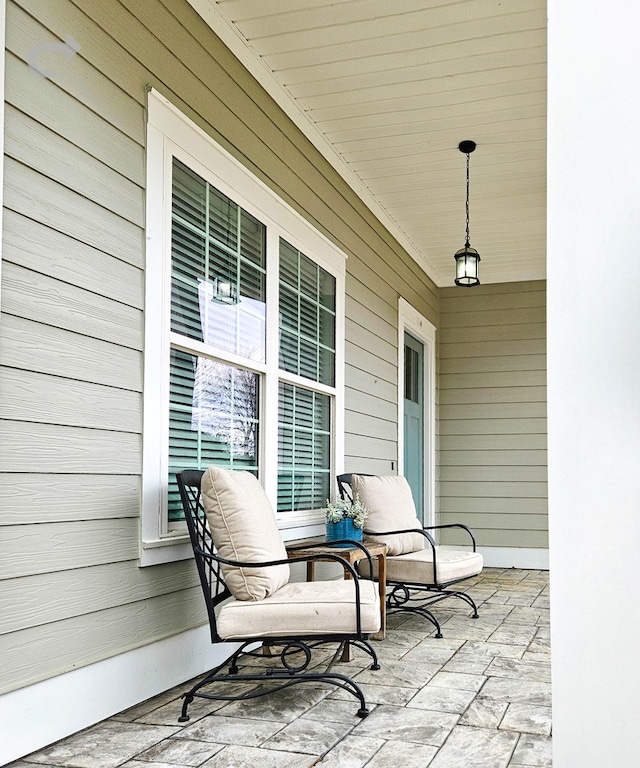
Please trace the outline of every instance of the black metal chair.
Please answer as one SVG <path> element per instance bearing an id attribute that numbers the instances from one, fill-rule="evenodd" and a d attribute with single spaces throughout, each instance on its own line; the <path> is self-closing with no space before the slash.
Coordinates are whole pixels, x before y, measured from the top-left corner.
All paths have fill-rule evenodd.
<path id="1" fill-rule="evenodd" d="M 483 557 L 477 550 L 473 530 L 461 523 L 430 526 L 423 526 L 417 517 L 411 490 L 405 478 L 400 476 L 378 476 L 359 473 L 346 473 L 336 476 L 340 498 L 352 499 L 356 492 L 369 511 L 364 532 L 369 539 L 386 543 L 388 547 L 386 571 L 386 582 L 390 589 L 387 594 L 387 615 L 399 612 L 406 612 L 421 616 L 431 622 L 436 628 L 436 637 L 442 637 L 441 624 L 429 608 L 442 601 L 454 597 L 466 602 L 472 609 L 472 618 L 478 618 L 478 610 L 475 601 L 467 592 L 448 588 L 481 573 L 483 566 Z M 458 550 L 440 548 L 430 532 L 446 529 L 461 529 L 469 538 L 470 548 Z"/>
<path id="2" fill-rule="evenodd" d="M 213 643 L 241 643 L 224 662 L 209 672 L 185 694 L 180 723 L 189 720 L 188 707 L 195 697 L 216 700 L 233 701 L 267 695 L 301 682 L 326 683 L 351 693 L 359 702 L 358 716 L 365 717 L 369 712 L 361 688 L 349 676 L 331 671 L 345 644 L 364 651 L 372 658 L 371 669 L 379 669 L 377 657 L 367 638 L 380 628 L 379 598 L 373 581 L 360 579 L 354 568 L 337 554 L 287 556 L 269 503 L 257 479 L 248 472 L 235 472 L 212 467 L 207 471 L 187 470 L 177 473 L 178 486 L 205 600 Z M 351 580 L 288 583 L 289 563 L 316 560 L 335 560 L 351 575 Z M 250 554 L 245 560 L 226 558 L 229 543 L 216 540 L 222 516 L 222 526 L 226 531 L 236 525 L 238 511 L 245 515 L 244 524 L 231 545 L 233 551 Z M 313 649 L 333 643 L 337 648 L 327 668 L 319 670 L 311 668 Z M 264 551 L 263 543 L 271 536 L 279 538 L 282 548 L 276 551 L 277 557 L 260 560 L 250 553 Z M 270 666 L 252 664 L 241 670 L 242 657 L 260 657 L 264 662 L 267 654 Z M 255 683 L 259 685 L 245 693 L 237 693 L 237 683 Z M 252 594 L 235 597 L 253 579 Z M 279 650 L 279 668 L 271 666 L 278 658 L 274 650 Z M 273 579 L 264 596 L 260 590 Z"/>

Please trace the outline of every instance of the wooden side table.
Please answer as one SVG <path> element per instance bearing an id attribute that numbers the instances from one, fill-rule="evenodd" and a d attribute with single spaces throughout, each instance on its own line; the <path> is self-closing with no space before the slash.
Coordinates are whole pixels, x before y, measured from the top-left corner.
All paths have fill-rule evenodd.
<path id="1" fill-rule="evenodd" d="M 302 555 L 331 553 L 340 557 L 353 565 L 359 561 L 366 558 L 366 554 L 359 548 L 354 546 L 344 547 L 331 546 L 323 543 L 325 539 L 316 539 L 312 540 L 285 542 L 290 546 L 300 546 L 309 543 L 309 548 L 303 548 L 292 550 L 287 549 L 288 557 L 293 557 Z M 386 562 L 387 544 L 372 542 L 364 540 L 363 544 L 368 550 L 372 557 L 377 557 L 378 563 L 378 582 L 381 617 L 381 630 L 370 637 L 376 640 L 383 640 L 385 636 L 386 622 Z M 309 561 L 307 565 L 307 581 L 314 581 L 315 562 Z M 345 573 L 345 578 L 350 578 L 349 574 Z"/>

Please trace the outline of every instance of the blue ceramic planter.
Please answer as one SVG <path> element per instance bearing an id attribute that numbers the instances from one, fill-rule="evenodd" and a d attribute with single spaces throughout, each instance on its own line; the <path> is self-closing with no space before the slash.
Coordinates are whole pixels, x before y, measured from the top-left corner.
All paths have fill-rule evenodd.
<path id="1" fill-rule="evenodd" d="M 342 539 L 349 539 L 362 542 L 363 532 L 362 528 L 358 528 L 354 527 L 352 518 L 345 518 L 336 523 L 326 522 L 326 539 L 328 543 Z M 348 544 L 337 544 L 336 547 L 348 547 Z"/>

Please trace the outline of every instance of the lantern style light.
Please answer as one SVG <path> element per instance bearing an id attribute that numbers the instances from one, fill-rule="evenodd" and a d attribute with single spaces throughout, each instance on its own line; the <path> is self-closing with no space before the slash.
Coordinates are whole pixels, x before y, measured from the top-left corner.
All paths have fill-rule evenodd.
<path id="1" fill-rule="evenodd" d="M 455 284 L 459 286 L 468 287 L 472 287 L 480 284 L 478 273 L 478 264 L 481 259 L 478 251 L 470 246 L 469 223 L 469 209 L 470 177 L 469 173 L 470 155 L 476 148 L 476 143 L 470 140 L 460 141 L 459 148 L 460 152 L 466 154 L 466 237 L 464 247 L 457 251 L 454 256 L 456 263 L 456 271 Z"/>
<path id="2" fill-rule="evenodd" d="M 212 300 L 217 303 L 233 305 L 238 303 L 238 292 L 236 283 L 229 279 L 220 277 L 215 277 L 213 281 Z"/>

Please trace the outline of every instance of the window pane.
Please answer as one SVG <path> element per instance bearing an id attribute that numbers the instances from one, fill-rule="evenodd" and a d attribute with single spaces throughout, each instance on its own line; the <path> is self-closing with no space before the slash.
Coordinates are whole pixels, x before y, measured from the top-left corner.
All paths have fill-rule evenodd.
<path id="1" fill-rule="evenodd" d="M 279 300 L 281 332 L 280 365 L 282 369 L 331 386 L 335 385 L 335 278 L 305 255 L 281 238 L 280 243 L 280 287 Z"/>
<path id="2" fill-rule="evenodd" d="M 331 397 L 304 388 L 281 382 L 279 388 L 278 511 L 321 508 L 328 497 L 330 488 L 330 461 L 331 457 L 330 418 Z"/>
<path id="3" fill-rule="evenodd" d="M 258 467 L 259 377 L 255 373 L 173 349 L 171 353 L 170 376 L 169 494 L 169 520 L 177 520 L 183 517 L 175 483 L 175 472 L 188 468 L 205 468 L 212 464 L 229 468 L 256 471 Z"/>
<path id="4" fill-rule="evenodd" d="M 281 284 L 285 284 L 297 291 L 299 286 L 298 271 L 298 250 L 282 239 L 280 241 L 280 278 Z"/>
<path id="5" fill-rule="evenodd" d="M 206 182 L 179 161 L 174 160 L 173 171 L 173 181 L 174 193 L 172 201 L 172 206 L 174 217 L 178 217 L 194 227 L 202 230 L 206 222 Z"/>
<path id="6" fill-rule="evenodd" d="M 265 359 L 266 319 L 265 309 L 266 295 L 266 230 L 264 225 L 180 162 L 174 159 L 172 197 L 172 331 L 212 346 L 219 350 L 231 352 L 262 363 Z"/>
<path id="7" fill-rule="evenodd" d="M 223 244 L 236 252 L 238 243 L 238 206 L 234 204 L 231 200 L 214 188 L 207 184 L 209 191 L 209 225 L 208 229 L 211 238 Z"/>

